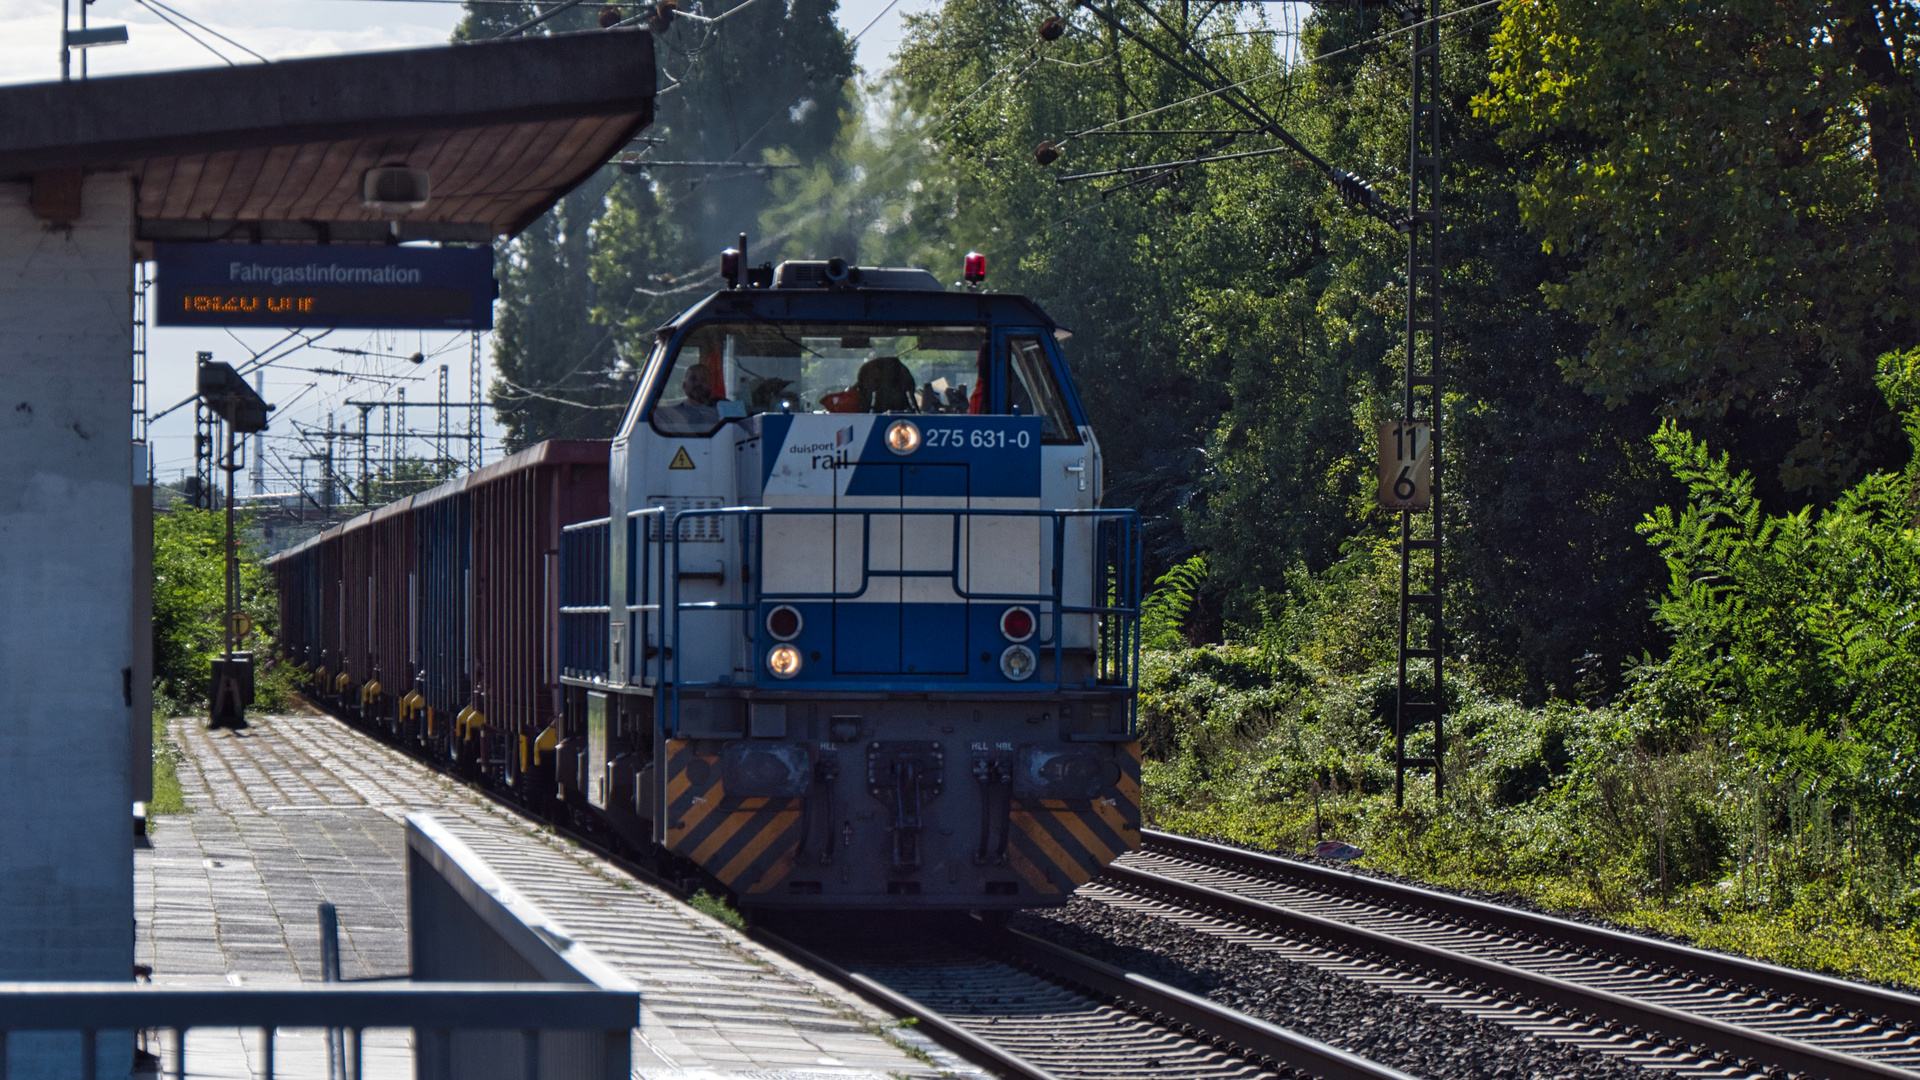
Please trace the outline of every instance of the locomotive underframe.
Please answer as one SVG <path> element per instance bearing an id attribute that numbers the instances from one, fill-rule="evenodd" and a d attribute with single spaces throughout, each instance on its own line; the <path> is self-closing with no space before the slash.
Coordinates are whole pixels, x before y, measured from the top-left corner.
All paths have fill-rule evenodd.
<path id="1" fill-rule="evenodd" d="M 558 798 L 593 813 L 638 848 L 654 845 L 689 869 L 697 866 L 744 907 L 1017 908 L 1063 903 L 1091 870 L 1139 844 L 1139 746 L 1126 729 L 1125 695 L 1089 690 L 1039 696 L 948 694 L 834 696 L 752 693 L 704 695 L 701 722 L 668 737 L 654 696 L 569 680 L 557 760 Z"/>

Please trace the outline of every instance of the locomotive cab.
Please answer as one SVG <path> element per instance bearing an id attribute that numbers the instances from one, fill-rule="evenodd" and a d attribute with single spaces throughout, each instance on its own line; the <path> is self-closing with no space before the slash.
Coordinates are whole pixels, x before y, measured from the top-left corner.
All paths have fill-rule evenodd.
<path id="1" fill-rule="evenodd" d="M 1133 512 L 1100 508 L 1100 454 L 1059 347 L 1066 334 L 1036 305 L 1019 295 L 945 289 L 926 271 L 789 262 L 759 273 L 757 284 L 715 293 L 663 328 L 610 456 L 609 518 L 570 528 L 562 544 L 562 629 L 567 703 L 561 789 L 628 834 L 709 875 L 748 907 L 1014 907 L 1056 903 L 1139 840 L 1139 751 L 1133 721 L 1138 644 L 1138 524 Z"/>

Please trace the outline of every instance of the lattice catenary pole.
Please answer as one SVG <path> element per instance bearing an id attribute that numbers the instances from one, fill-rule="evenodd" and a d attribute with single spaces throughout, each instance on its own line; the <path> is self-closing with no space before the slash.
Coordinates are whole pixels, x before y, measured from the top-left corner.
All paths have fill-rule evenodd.
<path id="1" fill-rule="evenodd" d="M 471 471 L 479 469 L 484 461 L 482 434 L 482 407 L 484 388 L 482 382 L 482 356 L 480 331 L 475 331 L 471 334 L 470 353 L 470 389 L 474 406 L 468 410 L 467 468 Z"/>
<path id="2" fill-rule="evenodd" d="M 1411 11 L 1409 177 L 1405 369 L 1401 409 L 1402 425 L 1430 424 L 1430 536 L 1414 537 L 1414 510 L 1400 510 L 1400 580 L 1396 726 L 1396 805 L 1403 805 L 1406 769 L 1432 767 L 1436 798 L 1444 791 L 1444 622 L 1443 618 L 1441 425 L 1444 388 L 1440 360 L 1441 323 L 1439 22 L 1427 16 L 1438 12 L 1438 0 L 1430 7 L 1415 6 Z M 1405 740 L 1411 728 L 1429 720 L 1433 726 L 1432 758 L 1407 758 Z M 1409 664 L 1421 661 L 1429 665 L 1432 689 L 1423 697 L 1409 681 Z M 1431 554 L 1425 590 L 1417 588 L 1414 578 L 1420 572 L 1413 553 L 1424 550 Z M 1417 640 L 1420 623 L 1425 622 L 1425 640 Z"/>

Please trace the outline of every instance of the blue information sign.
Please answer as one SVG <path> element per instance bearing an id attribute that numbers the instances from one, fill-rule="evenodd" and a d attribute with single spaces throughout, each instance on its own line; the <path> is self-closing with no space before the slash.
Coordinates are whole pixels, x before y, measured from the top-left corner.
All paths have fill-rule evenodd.
<path id="1" fill-rule="evenodd" d="M 491 330 L 495 293 L 492 248 L 424 248 L 388 246 L 201 244 L 155 244 L 158 265 L 156 323 L 165 326 Z"/>

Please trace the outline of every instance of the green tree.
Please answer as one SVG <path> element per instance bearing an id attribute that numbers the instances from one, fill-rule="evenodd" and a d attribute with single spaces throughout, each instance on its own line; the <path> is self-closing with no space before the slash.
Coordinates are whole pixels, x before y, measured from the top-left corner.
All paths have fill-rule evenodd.
<path id="1" fill-rule="evenodd" d="M 370 502 L 374 505 L 381 505 L 429 490 L 455 475 L 457 468 L 453 462 L 408 457 L 392 461 L 381 469 L 380 474 L 370 481 Z"/>
<path id="2" fill-rule="evenodd" d="M 1898 428 L 1873 385 L 1874 357 L 1920 341 L 1920 170 L 1916 169 L 1915 123 L 1920 110 L 1920 8 L 1903 0 L 1682 0 L 1533 0 L 1507 6 L 1493 45 L 1495 68 L 1479 104 L 1483 115 L 1538 163 L 1523 187 L 1522 210 L 1551 251 L 1576 259 L 1576 269 L 1545 288 L 1551 302 L 1595 328 L 1592 344 L 1564 364 L 1576 382 L 1615 403 L 1651 399 L 1669 417 L 1724 425 L 1737 459 L 1766 470 L 1769 491 L 1831 495 L 1869 470 L 1895 463 L 1903 452 Z"/>
<path id="3" fill-rule="evenodd" d="M 1911 850 L 1920 839 L 1920 698 L 1920 629 L 1912 615 L 1920 606 L 1920 533 L 1915 532 L 1913 494 L 1920 475 L 1920 458 L 1902 472 L 1872 472 L 1839 496 L 1832 508 L 1769 516 L 1755 493 L 1754 479 L 1670 421 L 1654 439 L 1660 458 L 1689 489 L 1687 504 L 1655 509 L 1640 529 L 1666 560 L 1672 578 L 1656 617 L 1673 636 L 1672 652 L 1638 692 L 1643 707 L 1681 737 L 1696 731 L 1726 731 L 1763 775 L 1796 777 L 1801 787 L 1860 813 Z M 1884 392 L 1920 438 L 1920 350 L 1883 359 L 1879 375 Z"/>
<path id="4" fill-rule="evenodd" d="M 1162 569 L 1206 548 L 1217 609 L 1247 624 L 1289 591 L 1296 566 L 1319 572 L 1336 563 L 1350 540 L 1388 534 L 1395 523 L 1371 508 L 1372 427 L 1395 409 L 1402 352 L 1404 240 L 1391 229 L 1342 205 L 1318 171 L 1292 156 L 1255 158 L 1097 182 L 1061 183 L 1056 176 L 1273 146 L 1261 136 L 1065 136 L 1110 124 L 1115 131 L 1246 130 L 1247 120 L 1213 96 L 1140 117 L 1200 91 L 1158 57 L 1082 12 L 1060 40 L 1042 45 L 1035 32 L 1050 8 L 955 0 L 912 22 L 898 77 L 954 193 L 951 251 L 975 245 L 988 254 L 1001 286 L 1031 293 L 1078 334 L 1068 348 L 1110 461 L 1110 501 L 1146 511 Z M 1490 26 L 1460 20 L 1445 35 L 1446 372 L 1449 383 L 1448 484 L 1456 640 L 1515 673 L 1511 690 L 1606 693 L 1624 659 L 1651 644 L 1644 606 L 1658 588 L 1659 565 L 1631 533 L 1640 513 L 1667 491 L 1643 439 L 1655 426 L 1644 403 L 1609 410 L 1561 374 L 1584 350 L 1590 330 L 1542 300 L 1538 284 L 1566 279 L 1571 260 L 1543 250 L 1522 221 L 1514 190 L 1532 168 L 1529 148 L 1507 148 L 1469 103 L 1488 88 Z M 1321 8 L 1302 26 L 1297 53 L 1329 60 L 1295 64 L 1252 12 L 1131 3 L 1112 8 L 1131 30 L 1171 55 L 1181 48 L 1166 26 L 1199 43 L 1226 81 L 1244 81 L 1257 102 L 1324 158 L 1374 182 L 1388 203 L 1405 202 L 1407 57 L 1377 10 Z M 1052 170 L 1036 164 L 1034 146 L 1047 141 L 1065 149 Z"/>
<path id="5" fill-rule="evenodd" d="M 490 394 L 513 450 L 547 439 L 607 437 L 616 429 L 658 325 L 717 285 L 717 253 L 754 228 L 763 209 L 773 202 L 766 169 L 648 165 L 646 161 L 806 164 L 832 147 L 842 123 L 853 71 L 851 46 L 833 21 L 836 0 L 720 0 L 682 8 L 698 18 L 675 18 L 651 39 L 662 75 L 654 122 L 636 144 L 498 253 L 503 302 L 494 347 L 500 375 Z M 536 5 L 472 5 L 458 36 L 489 38 L 534 16 Z M 584 5 L 563 12 L 531 33 L 566 32 L 596 27 L 603 9 Z M 621 5 L 611 10 L 624 18 L 644 9 Z"/>
<path id="6" fill-rule="evenodd" d="M 171 511 L 155 515 L 153 551 L 153 672 L 157 696 L 181 709 L 204 707 L 211 661 L 221 654 L 224 643 L 224 556 L 226 532 L 225 512 L 198 510 L 177 501 Z M 277 625 L 277 597 L 272 578 L 254 549 L 241 551 L 238 608 L 253 620 L 253 634 L 240 645 L 242 649 L 273 640 Z M 241 513 L 236 530 L 241 535 L 253 529 L 252 515 Z"/>

